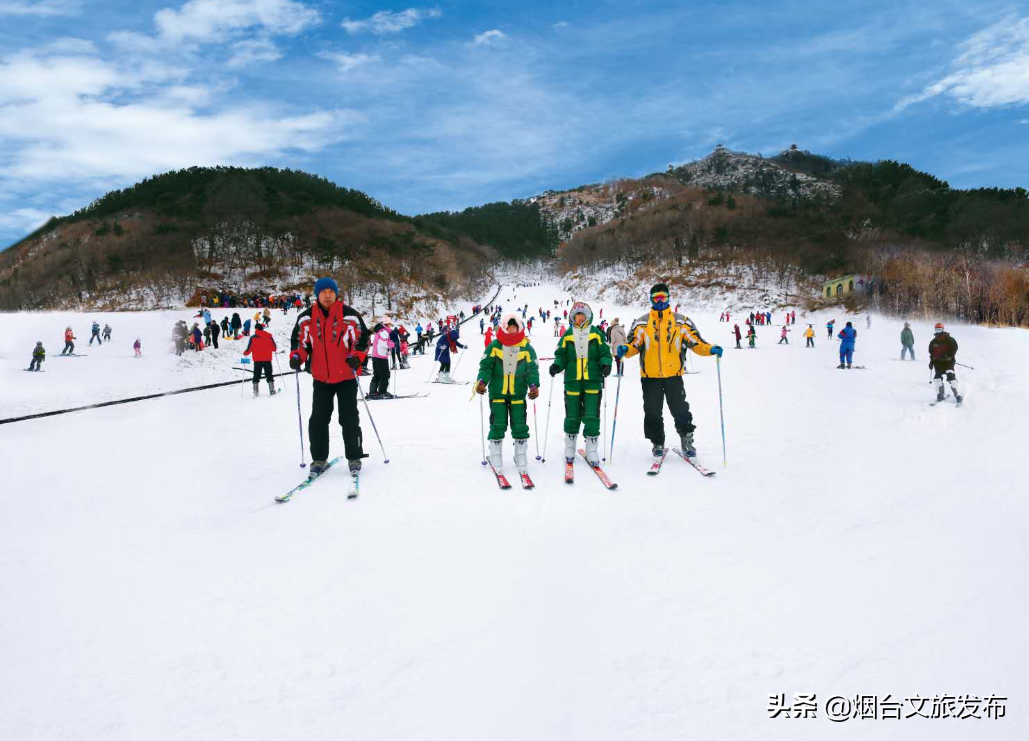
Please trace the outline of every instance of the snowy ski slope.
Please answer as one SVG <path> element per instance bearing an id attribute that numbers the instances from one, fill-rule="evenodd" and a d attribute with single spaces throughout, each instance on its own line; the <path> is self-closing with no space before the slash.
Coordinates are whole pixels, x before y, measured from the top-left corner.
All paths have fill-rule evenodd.
<path id="1" fill-rule="evenodd" d="M 561 396 L 555 392 L 545 464 L 529 459 L 536 490 L 501 492 L 480 462 L 480 409 L 468 386 L 430 385 L 427 358 L 398 375 L 399 392 L 428 391 L 426 398 L 371 403 L 391 463 L 383 459 L 362 406 L 366 459 L 360 500 L 346 502 L 347 472 L 339 466 L 285 506 L 271 499 L 302 480 L 294 379 L 282 378 L 285 394 L 254 399 L 235 386 L 6 425 L 0 435 L 0 738 L 24 741 L 68 739 L 456 741 L 738 739 L 1023 739 L 1029 737 L 1025 578 L 1029 529 L 1022 457 L 1029 434 L 1029 393 L 1023 380 L 1029 340 L 1026 331 L 954 326 L 966 399 L 963 407 L 927 404 L 933 397 L 925 353 L 931 325 L 914 322 L 918 362 L 899 362 L 901 322 L 876 316 L 869 331 L 860 317 L 856 361 L 867 370 L 837 371 L 836 342 L 825 339 L 825 315 L 814 316 L 817 348 L 804 349 L 800 315 L 788 346 L 777 346 L 779 326 L 760 328 L 757 350 L 736 350 L 716 311 L 691 315 L 706 340 L 722 343 L 728 466 L 722 467 L 715 361 L 694 356 L 687 381 L 701 459 L 718 474 L 707 480 L 671 455 L 659 477 L 648 478 L 637 360 L 623 378 L 614 459 L 605 466 L 620 488 L 609 493 L 579 461 L 575 486 L 561 483 Z M 87 348 L 90 314 L 0 315 L 0 418 L 230 379 L 243 342 L 179 360 L 166 353 L 166 336 L 184 311 L 102 315 L 115 329 L 111 346 Z M 858 695 L 996 695 L 1009 698 L 1004 719 L 827 720 L 824 700 Z M 820 709 L 815 719 L 769 718 L 769 695 L 816 692 Z M 501 292 L 501 303 L 551 307 L 560 290 L 553 284 Z M 482 346 L 476 323 L 464 329 L 473 352 L 456 366 L 455 377 L 472 380 Z M 67 323 L 73 323 L 86 358 L 56 358 Z M 49 356 L 42 374 L 25 373 L 36 339 L 44 340 Z M 541 356 L 553 356 L 552 328 L 537 325 L 531 338 Z M 628 322 L 646 309 L 604 305 L 604 316 Z M 544 427 L 550 383 L 544 365 L 537 424 Z M 306 442 L 311 380 L 300 378 Z M 276 314 L 271 327 L 282 340 L 294 321 Z M 333 422 L 332 455 L 343 453 L 339 430 Z M 134 337 L 143 339 L 144 359 L 131 358 Z M 668 445 L 678 443 L 667 416 Z M 615 409 L 610 379 L 608 425 Z"/>

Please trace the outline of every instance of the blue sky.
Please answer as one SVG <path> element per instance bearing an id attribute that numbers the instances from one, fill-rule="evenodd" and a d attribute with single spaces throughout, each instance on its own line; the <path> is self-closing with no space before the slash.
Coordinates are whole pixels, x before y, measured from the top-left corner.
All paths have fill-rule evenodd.
<path id="1" fill-rule="evenodd" d="M 792 144 L 834 157 L 902 160 L 960 187 L 1029 186 L 1029 6 L 983 0 L 829 2 L 555 2 L 400 4 L 290 0 L 210 0 L 125 2 L 0 0 L 0 245 L 10 244 L 53 214 L 66 214 L 108 191 L 156 173 L 197 164 L 271 165 L 304 169 L 363 190 L 403 213 L 450 210 L 623 176 L 639 176 L 705 155 L 719 142 L 733 149 L 772 154 Z"/>

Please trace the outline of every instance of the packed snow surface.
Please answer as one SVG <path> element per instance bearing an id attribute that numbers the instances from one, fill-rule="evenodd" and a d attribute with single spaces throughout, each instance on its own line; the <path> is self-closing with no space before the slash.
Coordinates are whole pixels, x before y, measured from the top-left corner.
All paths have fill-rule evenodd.
<path id="1" fill-rule="evenodd" d="M 709 480 L 670 455 L 659 477 L 647 477 L 651 446 L 643 437 L 638 361 L 630 360 L 621 385 L 613 459 L 604 464 L 620 488 L 609 493 L 579 460 L 574 487 L 562 483 L 562 399 L 542 364 L 543 389 L 533 409 L 530 471 L 536 490 L 520 490 L 504 446 L 514 490 L 502 493 L 481 461 L 480 404 L 468 385 L 430 385 L 431 360 L 418 357 L 397 379 L 400 393 L 428 392 L 427 398 L 369 402 L 390 461 L 386 464 L 362 405 L 366 458 L 359 501 L 347 502 L 347 469 L 339 465 L 285 506 L 272 500 L 302 480 L 295 377 L 279 379 L 285 393 L 271 398 L 232 386 L 0 426 L 0 738 L 22 741 L 69 739 L 458 741 L 736 739 L 1023 739 L 1029 737 L 1026 574 L 1029 536 L 1023 457 L 1029 432 L 1026 331 L 954 326 L 966 401 L 933 406 L 926 352 L 931 326 L 914 322 L 917 362 L 899 362 L 901 321 L 856 316 L 858 370 L 837 371 L 837 341 L 826 339 L 826 314 L 798 318 L 788 345 L 777 345 L 781 327 L 758 327 L 758 348 L 737 350 L 716 311 L 694 312 L 680 297 L 705 338 L 726 348 L 721 367 L 728 466 L 723 466 L 715 359 L 693 356 L 686 382 L 701 460 L 718 474 Z M 166 351 L 172 323 L 194 311 L 102 315 L 41 313 L 0 316 L 0 418 L 234 379 L 242 341 L 178 359 Z M 825 700 L 858 695 L 899 698 L 945 695 L 1006 696 L 1006 718 L 828 721 Z M 550 308 L 569 297 L 551 284 L 502 290 L 501 304 Z M 769 697 L 817 694 L 816 719 L 769 718 Z M 465 325 L 462 338 L 473 349 L 455 359 L 455 378 L 471 381 L 482 348 L 477 321 Z M 553 356 L 553 328 L 537 322 L 531 338 L 540 356 Z M 593 304 L 594 314 L 627 322 L 646 308 Z M 91 319 L 113 326 L 112 343 L 87 347 Z M 24 373 L 37 339 L 47 346 L 46 373 Z M 69 323 L 85 358 L 58 358 Z M 606 447 L 610 445 L 617 379 L 608 379 Z M 282 347 L 295 317 L 275 314 L 271 325 Z M 312 382 L 299 377 L 305 441 Z M 817 328 L 816 349 L 806 349 L 800 335 L 808 320 Z M 533 459 L 550 410 L 545 464 Z M 342 455 L 342 440 L 332 422 L 332 455 Z M 143 358 L 131 357 L 135 337 L 143 342 Z M 668 445 L 678 443 L 667 414 Z"/>

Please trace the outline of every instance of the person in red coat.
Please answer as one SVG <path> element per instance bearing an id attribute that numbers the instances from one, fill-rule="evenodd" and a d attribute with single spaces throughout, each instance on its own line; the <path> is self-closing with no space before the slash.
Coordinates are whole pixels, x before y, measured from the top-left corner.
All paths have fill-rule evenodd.
<path id="1" fill-rule="evenodd" d="M 335 400 L 338 400 L 338 419 L 342 429 L 345 452 L 351 471 L 359 470 L 364 456 L 357 400 L 357 372 L 367 356 L 369 333 L 361 314 L 338 299 L 338 288 L 334 279 L 326 277 L 318 280 L 314 286 L 315 302 L 298 316 L 291 338 L 290 367 L 298 372 L 302 365 L 313 377 L 312 413 L 309 422 L 310 449 L 312 460 L 310 471 L 316 475 L 324 470 L 329 456 L 329 427 Z"/>
<path id="2" fill-rule="evenodd" d="M 486 329 L 484 340 L 485 340 L 485 346 L 487 349 L 492 342 L 494 338 L 493 337 L 493 332 L 492 325 Z"/>
<path id="3" fill-rule="evenodd" d="M 253 383 L 253 396 L 259 396 L 259 383 L 262 373 L 267 379 L 270 396 L 276 393 L 273 377 L 272 364 L 273 355 L 277 348 L 274 338 L 264 330 L 264 325 L 259 323 L 256 327 L 254 335 L 250 337 L 247 347 L 243 354 L 248 356 L 252 355 L 254 360 Z"/>

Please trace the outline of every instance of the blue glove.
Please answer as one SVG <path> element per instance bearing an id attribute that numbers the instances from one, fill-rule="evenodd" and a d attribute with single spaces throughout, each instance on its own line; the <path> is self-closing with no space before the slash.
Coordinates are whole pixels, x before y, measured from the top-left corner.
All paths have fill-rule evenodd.
<path id="1" fill-rule="evenodd" d="M 720 346 L 716 345 L 711 347 L 710 354 L 716 356 L 720 358 L 723 354 L 723 350 Z"/>
<path id="2" fill-rule="evenodd" d="M 619 360 L 627 353 L 628 349 L 627 345 L 619 345 L 616 351 L 616 356 Z"/>

